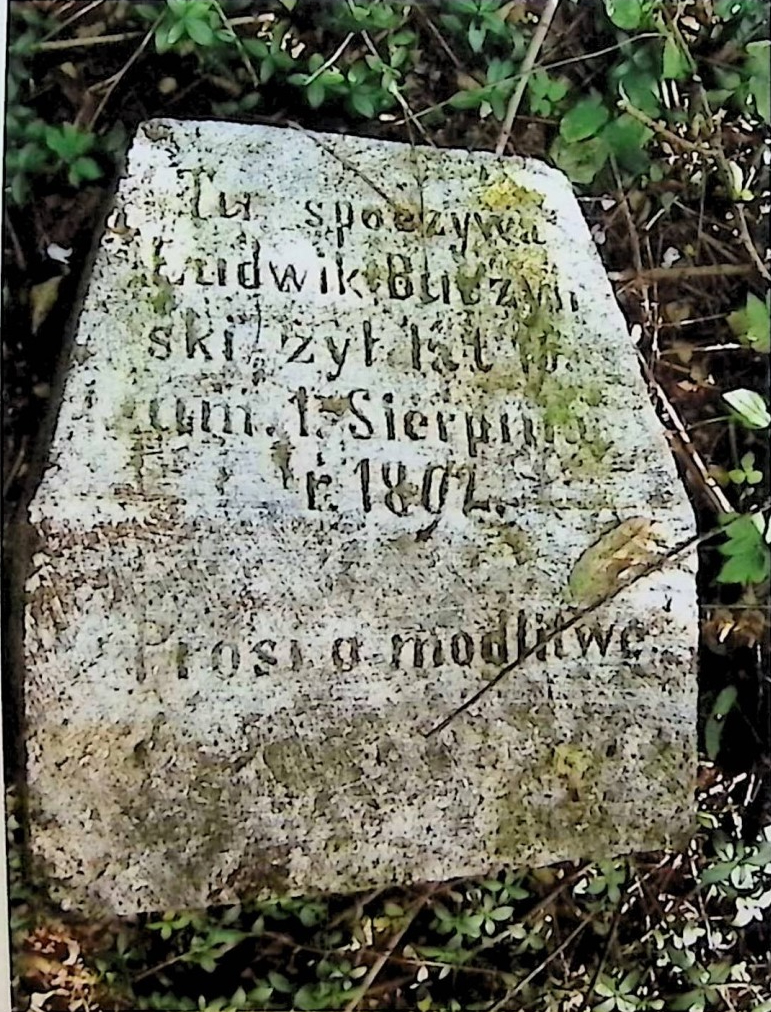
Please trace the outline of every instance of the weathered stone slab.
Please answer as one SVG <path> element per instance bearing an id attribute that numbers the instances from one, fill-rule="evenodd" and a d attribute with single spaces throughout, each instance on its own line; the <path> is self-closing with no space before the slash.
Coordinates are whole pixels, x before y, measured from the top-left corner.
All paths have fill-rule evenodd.
<path id="1" fill-rule="evenodd" d="M 615 572 L 691 535 L 694 521 L 642 380 L 633 347 L 570 186 L 560 174 L 535 162 L 235 124 L 153 121 L 140 128 L 96 264 L 80 322 L 50 463 L 30 514 L 40 539 L 28 586 L 26 696 L 33 853 L 68 905 L 106 905 L 119 911 L 224 903 L 250 890 L 348 890 L 379 883 L 482 873 L 496 867 L 657 848 L 689 830 L 695 746 L 695 588 L 690 558 L 648 576 L 550 642 L 438 735 L 424 733 L 607 584 Z"/>

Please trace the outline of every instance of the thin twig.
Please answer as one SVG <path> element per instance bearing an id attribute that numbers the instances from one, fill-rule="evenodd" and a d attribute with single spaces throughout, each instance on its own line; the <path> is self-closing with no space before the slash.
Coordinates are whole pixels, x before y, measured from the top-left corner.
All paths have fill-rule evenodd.
<path id="1" fill-rule="evenodd" d="M 73 48 L 84 48 L 106 44 L 114 44 L 142 37 L 143 33 L 140 30 L 106 35 L 98 35 L 87 37 L 49 40 L 43 40 L 34 46 L 34 52 L 40 52 L 65 50 Z M 249 24 L 259 23 L 260 18 L 252 16 L 242 16 L 225 20 L 226 27 L 233 28 Z M 72 20 L 83 15 L 86 11 L 78 11 Z"/>
<path id="2" fill-rule="evenodd" d="M 617 162 L 615 155 L 611 155 L 611 164 L 618 191 L 619 202 L 627 222 L 636 272 L 638 277 L 642 276 L 644 272 L 639 236 L 633 218 L 626 193 L 623 188 Z"/>
<path id="3" fill-rule="evenodd" d="M 355 995 L 345 1007 L 344 1012 L 355 1012 L 361 999 L 365 996 L 413 922 L 439 885 L 434 885 L 421 895 L 412 905 L 405 915 L 399 930 L 392 936 L 386 948 L 375 961 L 364 978 Z"/>
<path id="4" fill-rule="evenodd" d="M 742 237 L 743 242 L 758 270 L 765 280 L 771 281 L 771 273 L 766 265 L 763 261 L 752 238 L 749 228 L 744 207 L 738 201 L 735 206 L 739 220 Z"/>
<path id="5" fill-rule="evenodd" d="M 581 62 L 615 51 L 622 48 L 622 44 L 615 44 L 577 57 L 569 58 L 553 62 L 537 63 L 531 68 L 531 72 L 537 70 L 550 70 Z M 414 114 L 416 119 L 420 119 L 446 107 L 450 103 L 451 97 L 443 101 L 430 106 Z M 626 45 L 630 42 L 639 42 L 646 39 L 661 37 L 658 33 L 642 33 L 627 41 Z M 519 82 L 521 71 L 511 77 L 503 79 L 499 84 Z M 529 119 L 539 122 L 553 123 L 555 121 L 540 117 L 529 117 Z M 397 121 L 394 125 L 403 125 L 404 121 Z"/>
<path id="6" fill-rule="evenodd" d="M 709 145 L 690 141 L 671 131 L 661 122 L 651 117 L 631 104 L 628 100 L 622 98 L 617 103 L 620 109 L 639 121 L 672 144 L 678 146 L 687 151 L 695 152 L 707 157 L 714 157 L 714 151 Z"/>
<path id="7" fill-rule="evenodd" d="M 750 256 L 753 263 L 765 281 L 771 281 L 771 273 L 761 257 L 749 230 L 745 212 L 740 200 L 734 191 L 735 187 L 731 165 L 723 147 L 721 134 L 717 127 L 706 89 L 698 74 L 698 63 L 691 53 L 688 43 L 680 29 L 677 19 L 664 6 L 663 14 L 689 64 L 691 73 L 695 75 L 702 107 L 711 129 L 710 148 L 721 170 L 728 195 L 732 198 L 739 222 L 742 242 Z"/>
<path id="8" fill-rule="evenodd" d="M 350 43 L 356 33 L 350 32 L 328 59 L 317 68 L 308 78 L 305 83 L 305 88 L 316 80 L 321 74 L 330 69 L 341 56 Z"/>
<path id="9" fill-rule="evenodd" d="M 17 233 L 10 215 L 6 207 L 4 215 L 7 230 L 14 248 L 14 253 L 18 267 L 26 273 L 28 269 L 26 258 Z"/>
<path id="10" fill-rule="evenodd" d="M 299 123 L 292 120 L 286 120 L 287 124 L 305 135 L 314 143 L 346 168 L 351 171 L 365 182 L 393 208 L 398 209 L 396 202 L 379 185 L 366 175 L 351 161 L 320 139 L 318 135 L 308 130 Z"/>
<path id="11" fill-rule="evenodd" d="M 35 52 L 57 51 L 75 48 L 114 44 L 142 37 L 143 33 L 139 30 L 108 35 L 97 35 L 89 37 L 42 41 L 34 47 Z"/>
<path id="12" fill-rule="evenodd" d="M 429 29 L 435 36 L 457 70 L 461 72 L 465 72 L 464 66 L 447 42 L 442 34 L 421 5 L 417 5 L 415 9 L 418 15 L 427 25 Z"/>
<path id="13" fill-rule="evenodd" d="M 413 123 L 430 146 L 436 147 L 435 142 L 421 122 L 416 117 L 412 110 L 398 88 L 394 85 L 391 91 L 405 114 L 405 123 L 409 125 Z M 382 59 L 368 32 L 362 31 L 361 33 L 366 45 L 369 49 L 371 54 L 378 59 Z"/>
<path id="14" fill-rule="evenodd" d="M 695 471 L 716 511 L 726 513 L 733 512 L 733 507 L 723 491 L 709 472 L 703 459 L 691 440 L 686 427 L 679 414 L 643 358 L 640 354 L 640 360 L 649 382 L 675 430 L 676 434 L 680 441 L 684 453 Z"/>
<path id="15" fill-rule="evenodd" d="M 105 2 L 105 0 L 91 0 L 90 3 L 83 4 L 69 17 L 57 23 L 55 27 L 40 41 L 46 41 L 53 38 L 72 24 L 86 15 L 91 11 Z"/>
<path id="16" fill-rule="evenodd" d="M 540 641 L 524 651 L 511 663 L 505 666 L 467 699 L 456 707 L 450 714 L 422 734 L 427 738 L 439 733 L 493 689 L 505 678 L 523 665 L 525 661 L 539 652 L 548 644 L 574 627 L 602 606 L 608 603 L 642 579 L 659 571 L 667 564 L 686 552 L 724 533 L 723 526 L 718 526 L 704 533 L 694 535 L 677 544 L 652 560 L 627 578 L 619 581 L 613 589 L 599 600 L 576 611 L 573 616 L 564 622 L 556 624 Z M 733 511 L 729 503 L 729 512 Z"/>
<path id="17" fill-rule="evenodd" d="M 456 972 L 479 975 L 497 979 L 502 976 L 501 971 L 492 968 L 478 966 L 466 963 L 449 963 L 436 960 L 391 955 L 387 957 L 388 962 L 418 969 L 425 966 L 434 969 L 445 970 L 450 969 Z M 263 931 L 259 937 L 268 939 L 277 942 L 295 950 L 328 957 L 331 950 L 326 950 L 303 943 L 299 943 L 289 935 L 270 931 Z M 371 959 L 377 959 L 383 954 L 375 949 L 363 947 L 355 950 L 356 955 Z"/>
<path id="18" fill-rule="evenodd" d="M 726 342 L 722 344 L 715 344 L 702 346 L 694 345 L 689 348 L 689 354 L 698 354 L 724 352 L 738 350 L 752 350 L 747 348 L 749 347 L 736 342 Z M 662 358 L 665 356 L 678 354 L 678 348 L 667 348 L 662 353 Z M 692 321 L 684 321 L 678 326 L 681 326 Z M 669 325 L 674 327 L 674 324 Z"/>
<path id="19" fill-rule="evenodd" d="M 673 267 L 648 268 L 640 272 L 635 269 L 608 273 L 610 280 L 617 282 L 632 282 L 643 284 L 654 281 L 683 280 L 693 278 L 740 276 L 755 273 L 755 266 L 744 264 L 720 264 Z"/>
<path id="20" fill-rule="evenodd" d="M 120 82 L 139 58 L 147 47 L 161 21 L 162 15 L 160 15 L 149 29 L 140 45 L 131 56 L 121 70 L 109 79 L 105 93 L 89 123 L 89 127 L 92 131 L 95 125 L 113 93 Z"/>
<path id="21" fill-rule="evenodd" d="M 2 494 L 5 500 L 14 482 L 20 471 L 25 459 L 27 441 L 26 437 L 22 439 L 20 447 L 15 459 L 4 480 Z"/>
<path id="22" fill-rule="evenodd" d="M 503 1012 L 507 1007 L 508 1002 L 542 972 L 556 957 L 560 955 L 593 920 L 595 915 L 590 915 L 585 918 L 565 939 L 559 946 L 544 959 L 521 981 L 514 987 L 509 989 L 503 997 L 495 1005 L 490 1008 L 489 1012 Z"/>
<path id="23" fill-rule="evenodd" d="M 519 81 L 516 89 L 509 101 L 504 121 L 495 152 L 499 157 L 503 155 L 509 140 L 515 118 L 529 79 L 559 4 L 560 0 L 548 0 L 546 4 L 520 70 Z"/>
<path id="24" fill-rule="evenodd" d="M 240 56 L 255 89 L 259 89 L 259 79 L 253 65 L 249 54 L 244 46 L 243 42 L 238 34 L 230 28 L 227 17 L 221 5 L 218 0 L 214 0 L 214 7 L 224 28 L 233 31 L 233 37 Z"/>
<path id="25" fill-rule="evenodd" d="M 612 947 L 614 943 L 620 920 L 622 908 L 620 901 L 613 913 L 610 930 L 607 937 L 599 960 L 595 968 L 590 982 L 583 996 L 582 1002 L 576 1012 L 584 1012 L 588 1006 L 591 999 L 595 992 L 595 988 L 606 965 Z"/>

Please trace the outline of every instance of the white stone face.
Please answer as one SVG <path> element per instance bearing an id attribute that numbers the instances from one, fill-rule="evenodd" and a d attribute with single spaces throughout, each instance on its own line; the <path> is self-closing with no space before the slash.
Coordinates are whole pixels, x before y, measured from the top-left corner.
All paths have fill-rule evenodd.
<path id="1" fill-rule="evenodd" d="M 153 121 L 140 128 L 95 266 L 80 321 L 50 462 L 30 515 L 40 540 L 28 585 L 26 706 L 33 853 L 64 903 L 127 910 L 203 906 L 257 891 L 351 890 L 377 884 L 480 874 L 492 868 L 659 848 L 690 828 L 696 723 L 693 662 L 697 627 L 693 559 L 681 559 L 642 579 L 542 648 L 439 734 L 425 733 L 594 595 L 617 571 L 692 535 L 694 521 L 640 374 L 633 346 L 569 184 L 561 174 L 536 162 L 236 124 Z"/>

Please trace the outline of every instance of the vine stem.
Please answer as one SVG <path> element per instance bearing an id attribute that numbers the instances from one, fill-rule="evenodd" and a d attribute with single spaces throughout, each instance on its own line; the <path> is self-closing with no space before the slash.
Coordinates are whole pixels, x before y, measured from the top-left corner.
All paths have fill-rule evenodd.
<path id="1" fill-rule="evenodd" d="M 506 677 L 521 667 L 523 663 L 565 632 L 570 630 L 601 606 L 608 603 L 639 580 L 660 570 L 668 563 L 692 549 L 724 533 L 724 528 L 719 525 L 706 532 L 694 535 L 679 543 L 644 566 L 626 580 L 620 581 L 614 589 L 599 600 L 575 612 L 573 616 L 566 621 L 558 624 L 538 642 L 518 656 L 513 662 L 507 665 L 443 719 L 428 730 L 421 732 L 426 739 L 439 733 L 499 684 Z M 754 515 L 762 512 L 769 505 L 767 501 L 745 515 Z"/>
<path id="2" fill-rule="evenodd" d="M 496 155 L 502 156 L 508 143 L 515 118 L 527 85 L 546 36 L 559 4 L 561 0 L 547 0 L 547 4 L 543 11 L 521 68 L 517 87 L 510 99 L 505 118 L 495 151 Z"/>

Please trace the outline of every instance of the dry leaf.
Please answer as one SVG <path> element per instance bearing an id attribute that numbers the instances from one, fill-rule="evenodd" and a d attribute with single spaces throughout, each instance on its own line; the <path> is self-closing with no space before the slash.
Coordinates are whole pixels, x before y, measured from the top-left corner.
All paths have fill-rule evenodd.
<path id="1" fill-rule="evenodd" d="M 657 555 L 656 546 L 658 542 L 653 533 L 653 522 L 643 517 L 633 517 L 622 522 L 604 535 L 596 542 L 584 551 L 574 566 L 569 579 L 568 586 L 570 595 L 575 602 L 583 606 L 591 606 L 607 598 L 618 588 L 622 577 L 630 577 L 650 563 Z"/>
<path id="2" fill-rule="evenodd" d="M 694 309 L 690 302 L 674 300 L 666 303 L 662 308 L 662 316 L 668 323 L 679 324 L 693 316 Z"/>
<path id="3" fill-rule="evenodd" d="M 31 1012 L 46 1012 L 48 998 L 55 996 L 61 996 L 61 992 L 57 989 L 42 993 L 36 993 L 31 995 L 29 1008 Z"/>
<path id="4" fill-rule="evenodd" d="M 34 336 L 50 313 L 57 301 L 59 289 L 62 279 L 62 275 L 51 278 L 44 282 L 33 286 L 30 291 L 31 321 L 31 328 Z"/>
<path id="5" fill-rule="evenodd" d="M 672 342 L 671 351 L 674 352 L 678 360 L 684 365 L 688 365 L 693 358 L 694 352 L 694 345 L 686 340 L 676 339 Z"/>
<path id="6" fill-rule="evenodd" d="M 480 82 L 470 75 L 460 70 L 456 75 L 456 79 L 457 85 L 460 90 L 472 91 L 480 89 L 482 85 Z"/>
<path id="7" fill-rule="evenodd" d="M 727 607 L 714 609 L 707 620 L 702 623 L 701 630 L 705 642 L 713 653 L 724 655 L 738 648 L 753 648 L 763 641 L 768 627 L 768 618 L 760 606 L 754 608 L 745 606 Z"/>

